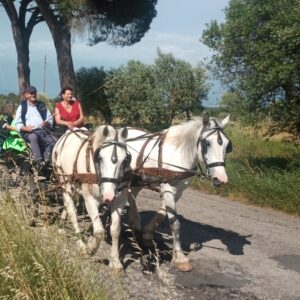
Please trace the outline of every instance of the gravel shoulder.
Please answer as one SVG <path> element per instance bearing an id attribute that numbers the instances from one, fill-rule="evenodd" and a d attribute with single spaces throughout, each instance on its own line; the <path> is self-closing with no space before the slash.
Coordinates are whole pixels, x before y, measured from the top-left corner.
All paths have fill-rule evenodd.
<path id="1" fill-rule="evenodd" d="M 188 273 L 179 272 L 173 269 L 170 263 L 170 255 L 165 255 L 155 273 L 159 280 L 166 282 L 165 287 L 169 286 L 171 293 L 167 299 L 177 298 L 184 299 L 300 299 L 300 218 L 269 209 L 257 207 L 226 199 L 216 196 L 207 195 L 192 189 L 188 189 L 178 203 L 177 207 L 181 223 L 182 245 L 192 262 L 193 270 Z M 159 194 L 144 189 L 138 199 L 138 205 L 143 219 L 149 219 L 160 204 Z M 157 236 L 158 248 L 162 252 L 171 247 L 168 224 L 164 221 Z M 130 281 L 131 265 L 126 270 Z"/>

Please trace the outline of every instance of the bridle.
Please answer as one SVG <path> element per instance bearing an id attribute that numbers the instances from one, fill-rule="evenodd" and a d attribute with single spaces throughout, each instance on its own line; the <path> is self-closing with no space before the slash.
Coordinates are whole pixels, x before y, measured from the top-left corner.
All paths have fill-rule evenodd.
<path id="1" fill-rule="evenodd" d="M 116 185 L 116 191 L 120 191 L 126 186 L 129 181 L 129 175 L 131 171 L 130 167 L 131 159 L 131 155 L 127 148 L 126 144 L 123 142 L 119 142 L 117 132 L 115 138 L 116 139 L 109 141 L 105 142 L 99 147 L 95 151 L 93 159 L 95 164 L 95 169 L 99 186 L 103 183 L 108 182 L 112 183 Z M 111 177 L 102 177 L 100 169 L 101 163 L 102 161 L 100 156 L 100 152 L 104 149 L 111 146 L 113 146 L 112 154 L 110 159 L 113 164 L 117 164 L 118 162 L 117 147 L 121 148 L 127 154 L 120 168 L 120 173 L 117 178 Z"/>
<path id="2" fill-rule="evenodd" d="M 226 162 L 226 158 L 224 161 L 220 161 L 209 163 L 207 162 L 206 155 L 208 150 L 208 146 L 207 137 L 208 137 L 216 133 L 218 134 L 217 141 L 219 145 L 223 145 L 223 141 L 221 133 L 227 138 L 229 142 L 226 148 L 226 153 L 228 153 L 232 152 L 233 148 L 232 142 L 231 141 L 225 133 L 222 127 L 218 126 L 218 125 L 215 121 L 215 126 L 211 128 L 203 128 L 197 142 L 197 150 L 199 146 L 200 143 L 201 145 L 201 152 L 202 158 L 205 164 L 205 167 L 209 173 L 209 169 L 215 167 L 220 166 L 224 166 L 225 168 Z M 205 138 L 203 138 L 203 133 L 205 132 L 209 132 L 211 133 L 207 134 Z"/>

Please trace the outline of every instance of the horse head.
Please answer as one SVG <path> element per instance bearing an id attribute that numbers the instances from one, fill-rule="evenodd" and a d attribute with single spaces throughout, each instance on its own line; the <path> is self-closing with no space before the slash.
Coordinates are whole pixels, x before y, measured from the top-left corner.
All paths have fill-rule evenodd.
<path id="1" fill-rule="evenodd" d="M 101 194 L 104 203 L 112 203 L 116 198 L 126 183 L 125 176 L 130 167 L 130 162 L 131 158 L 130 154 L 127 150 L 125 142 L 128 132 L 126 127 L 116 131 L 112 126 L 100 126 L 95 136 L 97 141 L 101 145 L 95 149 L 94 160 L 96 172 L 101 189 Z"/>
<path id="2" fill-rule="evenodd" d="M 209 176 L 211 179 L 214 186 L 219 186 L 228 182 L 228 179 L 225 167 L 226 158 L 226 154 L 232 151 L 232 144 L 230 140 L 227 136 L 224 131 L 225 126 L 229 123 L 229 115 L 220 122 L 213 118 L 209 117 L 208 113 L 203 113 L 203 124 L 197 144 L 198 150 L 198 159 L 204 162 Z"/>

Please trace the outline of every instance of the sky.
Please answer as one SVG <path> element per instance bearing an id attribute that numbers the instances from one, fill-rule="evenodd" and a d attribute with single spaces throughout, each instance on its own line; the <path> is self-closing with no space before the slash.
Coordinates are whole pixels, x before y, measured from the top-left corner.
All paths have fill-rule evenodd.
<path id="1" fill-rule="evenodd" d="M 75 71 L 82 67 L 103 67 L 107 70 L 124 65 L 130 60 L 138 60 L 144 63 L 152 64 L 157 56 L 158 47 L 165 53 L 171 53 L 177 58 L 185 60 L 195 66 L 200 62 L 209 59 L 213 53 L 208 48 L 200 42 L 200 37 L 207 23 L 214 19 L 220 22 L 224 21 L 224 9 L 228 4 L 229 0 L 212 0 L 208 1 L 198 0 L 158 0 L 156 7 L 157 15 L 153 20 L 148 31 L 140 42 L 128 47 L 119 47 L 111 46 L 105 43 L 101 43 L 91 47 L 87 45 L 87 40 L 82 36 L 75 36 L 72 40 L 72 53 Z M 55 51 L 52 38 L 45 23 L 35 26 L 30 43 L 30 54 L 31 84 L 36 86 L 39 91 L 43 92 L 45 83 L 45 93 L 50 97 L 58 96 L 60 88 Z M 18 93 L 17 64 L 17 57 L 9 20 L 4 11 L 3 7 L 0 7 L 0 93 L 5 94 L 11 92 Z M 220 84 L 212 79 L 214 84 L 208 97 L 208 101 L 203 102 L 203 106 L 216 106 L 223 90 Z M 46 57 L 46 74 L 44 71 Z"/>

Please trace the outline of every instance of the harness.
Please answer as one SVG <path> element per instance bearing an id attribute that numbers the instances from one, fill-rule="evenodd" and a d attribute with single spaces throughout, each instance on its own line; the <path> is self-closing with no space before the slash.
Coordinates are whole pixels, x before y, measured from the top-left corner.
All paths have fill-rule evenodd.
<path id="1" fill-rule="evenodd" d="M 78 130 L 67 133 L 64 139 L 58 141 L 58 143 L 62 143 L 61 150 L 71 134 L 77 134 L 78 137 L 82 139 L 82 143 L 79 148 L 77 152 L 76 157 L 73 164 L 72 174 L 64 174 L 55 164 L 53 168 L 54 173 L 59 182 L 61 177 L 63 180 L 60 184 L 69 182 L 93 184 L 99 184 L 106 182 L 111 182 L 116 184 L 118 190 L 122 190 L 126 186 L 130 179 L 130 176 L 124 176 L 129 174 L 131 157 L 130 153 L 128 152 L 125 144 L 118 141 L 116 133 L 115 140 L 105 142 L 99 147 L 94 150 L 93 147 L 94 136 L 90 132 L 83 130 Z M 113 163 L 118 163 L 117 151 L 116 147 L 120 147 L 126 151 L 126 158 L 123 163 L 123 175 L 118 178 L 101 177 L 100 168 L 101 161 L 100 160 L 100 153 L 104 148 L 113 145 L 114 147 L 111 159 Z M 87 143 L 85 154 L 86 167 L 87 173 L 78 173 L 78 160 L 79 156 L 83 149 Z M 95 173 L 92 173 L 91 168 L 91 157 L 93 158 L 93 162 L 95 167 Z M 55 161 L 58 156 L 58 152 L 55 152 L 54 155 Z M 87 137 L 82 138 L 78 133 L 78 131 Z"/>
<path id="2" fill-rule="evenodd" d="M 196 175 L 208 176 L 202 170 L 200 163 L 198 165 L 199 171 L 197 171 L 197 167 L 194 169 L 188 169 L 168 163 L 163 164 L 183 170 L 181 171 L 176 171 L 167 169 L 162 167 L 163 163 L 163 158 L 162 156 L 164 143 L 167 132 L 158 132 L 156 133 L 146 133 L 135 138 L 127 139 L 126 142 L 134 141 L 142 139 L 146 139 L 136 160 L 136 168 L 132 171 L 133 175 L 133 185 L 148 185 L 148 183 L 170 183 L 174 181 L 188 178 Z M 207 150 L 207 137 L 217 132 L 218 136 L 218 142 L 221 146 L 223 142 L 221 135 L 221 133 L 229 140 L 229 144 L 227 145 L 226 152 L 227 153 L 231 152 L 233 148 L 231 140 L 227 136 L 222 128 L 215 122 L 215 126 L 212 128 L 203 128 L 197 142 L 197 149 L 200 143 L 201 145 L 201 154 L 207 170 L 217 166 L 225 166 L 225 161 L 219 162 L 208 163 L 205 157 Z M 153 168 L 144 167 L 145 162 L 147 161 L 151 152 L 158 144 L 158 160 L 157 158 L 158 168 L 152 167 Z M 149 152 L 145 157 L 144 152 L 150 141 L 154 139 L 154 137 L 156 140 Z M 203 137 L 203 132 L 211 131 L 204 139 Z"/>
<path id="3" fill-rule="evenodd" d="M 126 186 L 128 186 L 132 178 L 130 165 L 131 161 L 131 155 L 127 148 L 126 144 L 118 141 L 118 136 L 116 132 L 115 140 L 104 142 L 99 148 L 97 148 L 94 154 L 94 158 L 95 168 L 99 185 L 106 182 L 110 182 L 115 184 L 118 191 L 120 191 Z M 118 162 L 117 147 L 121 148 L 126 152 L 126 157 L 123 162 L 121 168 L 122 174 L 117 178 L 106 177 L 102 177 L 100 171 L 100 163 L 101 165 L 100 156 L 100 152 L 105 148 L 113 145 L 114 148 L 112 153 L 111 160 L 114 164 Z"/>
<path id="4" fill-rule="evenodd" d="M 36 101 L 36 107 L 41 116 L 44 122 L 46 120 L 47 116 L 47 108 L 45 104 L 41 101 Z M 24 126 L 26 126 L 26 114 L 28 109 L 28 105 L 27 100 L 22 100 L 21 103 L 21 119 Z"/>
<path id="5" fill-rule="evenodd" d="M 221 133 L 227 138 L 229 142 L 226 149 L 226 153 L 228 153 L 232 152 L 233 148 L 232 142 L 231 141 L 225 133 L 222 127 L 219 127 L 217 123 L 214 121 L 215 122 L 215 126 L 211 128 L 203 128 L 197 142 L 197 149 L 200 143 L 201 145 L 201 154 L 207 170 L 209 171 L 209 169 L 218 166 L 224 166 L 225 168 L 226 162 L 226 161 L 207 163 L 206 154 L 208 150 L 208 148 L 207 137 L 208 137 L 216 132 L 218 136 L 217 141 L 219 145 L 223 144 Z M 203 137 L 203 133 L 210 131 L 211 131 L 204 139 Z M 201 169 L 200 163 L 199 165 L 200 169 Z"/>
<path id="6" fill-rule="evenodd" d="M 146 133 L 142 135 L 135 138 L 127 139 L 126 142 L 147 138 L 143 145 L 139 154 L 136 161 L 136 169 L 132 170 L 133 176 L 133 185 L 141 185 L 140 178 L 147 186 L 147 182 L 152 183 L 156 182 L 159 183 L 168 183 L 172 182 L 176 180 L 180 180 L 188 178 L 193 176 L 197 174 L 197 169 L 191 170 L 178 166 L 167 163 L 164 164 L 175 167 L 183 171 L 176 171 L 167 169 L 162 167 L 163 164 L 163 148 L 164 143 L 167 132 L 159 132 L 155 133 Z M 158 167 L 144 167 L 145 162 L 148 160 L 149 156 L 152 151 L 158 144 L 158 160 L 157 158 Z M 150 141 L 154 139 L 156 139 L 151 149 L 148 154 L 144 157 L 144 152 L 146 148 Z"/>

